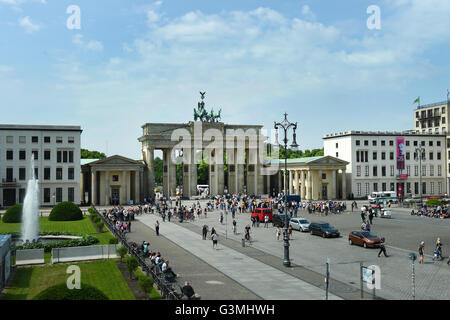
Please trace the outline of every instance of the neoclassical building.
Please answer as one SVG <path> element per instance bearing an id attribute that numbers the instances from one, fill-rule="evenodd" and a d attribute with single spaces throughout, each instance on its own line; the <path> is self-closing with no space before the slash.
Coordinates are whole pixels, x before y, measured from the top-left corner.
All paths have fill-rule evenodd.
<path id="1" fill-rule="evenodd" d="M 346 161 L 330 156 L 319 156 L 315 157 L 310 157 L 291 159 L 287 160 L 287 174 L 285 180 L 284 159 L 271 160 L 271 163 L 279 163 L 279 172 L 275 175 L 276 179 L 265 179 L 275 184 L 275 186 L 269 187 L 270 190 L 291 195 L 299 195 L 302 200 L 311 200 L 344 199 L 348 199 L 347 182 L 348 178 L 346 172 L 346 167 L 349 163 Z"/>
<path id="2" fill-rule="evenodd" d="M 81 181 L 80 186 L 82 197 L 81 202 L 97 205 L 123 204 L 138 203 L 142 202 L 144 198 L 144 171 L 145 165 L 143 162 L 134 160 L 117 155 L 112 156 L 101 160 L 93 159 L 81 159 Z"/>

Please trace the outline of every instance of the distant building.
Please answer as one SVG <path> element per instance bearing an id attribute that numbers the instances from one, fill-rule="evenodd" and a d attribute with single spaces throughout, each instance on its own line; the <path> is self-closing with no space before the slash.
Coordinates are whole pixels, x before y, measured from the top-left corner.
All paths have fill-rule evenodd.
<path id="1" fill-rule="evenodd" d="M 17 203 L 23 203 L 28 179 L 31 179 L 31 157 L 34 157 L 35 165 L 35 175 L 39 181 L 40 189 L 40 206 L 51 206 L 63 201 L 70 201 L 80 204 L 80 138 L 82 130 L 80 126 L 21 125 L 0 125 L 0 206 L 8 207 Z"/>
<path id="2" fill-rule="evenodd" d="M 376 132 L 350 131 L 341 133 L 329 134 L 324 137 L 324 154 L 347 161 L 346 175 L 348 191 L 355 199 L 367 197 L 371 192 L 380 191 L 396 191 L 399 197 L 420 196 L 419 176 L 420 172 L 419 161 L 415 159 L 415 151 L 420 145 L 426 150 L 422 162 L 422 195 L 427 196 L 443 196 L 447 193 L 446 176 L 445 172 L 447 159 L 445 150 L 446 140 L 445 134 L 439 134 L 417 133 L 413 131 L 399 132 Z"/>

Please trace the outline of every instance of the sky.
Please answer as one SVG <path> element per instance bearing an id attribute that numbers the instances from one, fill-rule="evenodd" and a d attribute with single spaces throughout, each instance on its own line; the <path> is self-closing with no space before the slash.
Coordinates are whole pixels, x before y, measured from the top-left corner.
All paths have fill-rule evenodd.
<path id="1" fill-rule="evenodd" d="M 290 121 L 298 123 L 297 141 L 301 149 L 321 148 L 323 135 L 348 130 L 397 131 L 413 129 L 413 101 L 419 96 L 422 104 L 445 101 L 450 82 L 448 75 L 450 70 L 450 0 L 308 0 L 258 1 L 164 0 L 154 1 L 132 0 L 0 0 L 0 124 L 80 125 L 83 130 L 80 147 L 137 159 L 141 158 L 141 146 L 137 139 L 142 135 L 142 125 L 149 122 L 186 123 L 193 120 L 193 111 L 200 99 L 199 91 L 206 91 L 206 109 L 222 110 L 222 121 L 228 124 L 260 124 L 270 131 L 275 121 L 281 121 L 286 111 Z M 369 6 L 377 6 L 380 10 L 379 29 L 367 27 L 373 22 L 373 11 L 368 11 Z M 71 6 L 79 8 L 79 28 L 73 28 L 74 22 Z"/>

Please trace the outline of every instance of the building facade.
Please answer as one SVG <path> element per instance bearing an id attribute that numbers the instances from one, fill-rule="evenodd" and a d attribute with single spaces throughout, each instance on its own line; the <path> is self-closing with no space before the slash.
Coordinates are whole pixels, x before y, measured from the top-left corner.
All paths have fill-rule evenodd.
<path id="1" fill-rule="evenodd" d="M 446 134 L 438 134 L 418 133 L 414 131 L 398 132 L 376 132 L 351 131 L 341 133 L 329 134 L 323 137 L 324 145 L 324 154 L 337 157 L 348 162 L 346 173 L 347 184 L 350 197 L 357 199 L 367 197 L 371 192 L 382 191 L 396 191 L 399 198 L 405 198 L 411 196 L 419 196 L 421 186 L 423 196 L 443 196 L 447 195 L 446 172 L 446 165 L 447 161 L 445 149 L 446 143 Z M 419 156 L 416 157 L 416 150 L 420 146 L 424 149 L 420 166 Z"/>
<path id="2" fill-rule="evenodd" d="M 450 101 L 448 98 L 447 101 L 438 102 L 419 106 L 414 111 L 414 129 L 416 133 L 442 134 L 446 134 L 446 142 L 442 149 L 446 152 L 447 162 L 446 164 L 447 190 L 450 190 L 450 135 L 449 131 Z"/>
<path id="3" fill-rule="evenodd" d="M 35 176 L 39 181 L 40 193 L 39 197 L 41 206 L 52 206 L 63 201 L 70 201 L 80 204 L 80 147 L 81 127 L 75 126 L 19 125 L 0 125 L 0 206 L 6 207 L 19 203 L 23 203 L 28 179 L 32 177 L 31 168 L 31 157 L 34 157 Z"/>

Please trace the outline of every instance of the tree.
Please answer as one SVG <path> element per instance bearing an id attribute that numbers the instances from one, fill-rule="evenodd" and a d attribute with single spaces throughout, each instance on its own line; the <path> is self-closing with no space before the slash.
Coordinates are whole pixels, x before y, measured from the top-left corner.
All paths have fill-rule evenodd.
<path id="1" fill-rule="evenodd" d="M 156 157 L 153 162 L 155 179 L 155 183 L 160 186 L 163 182 L 163 161 L 161 158 L 157 157 Z"/>
<path id="2" fill-rule="evenodd" d="M 130 279 L 132 279 L 132 276 L 134 272 L 138 267 L 138 265 L 139 265 L 137 260 L 134 256 L 130 256 L 126 258 L 125 261 L 127 268 L 128 271 L 130 275 Z"/>
<path id="3" fill-rule="evenodd" d="M 98 151 L 92 151 L 85 149 L 81 149 L 81 159 L 105 159 L 106 157 L 106 155 L 105 154 Z"/>
<path id="4" fill-rule="evenodd" d="M 124 258 L 128 251 L 126 247 L 122 246 L 116 249 L 116 253 L 120 256 L 120 262 L 122 262 Z"/>

